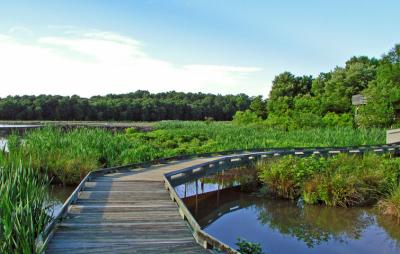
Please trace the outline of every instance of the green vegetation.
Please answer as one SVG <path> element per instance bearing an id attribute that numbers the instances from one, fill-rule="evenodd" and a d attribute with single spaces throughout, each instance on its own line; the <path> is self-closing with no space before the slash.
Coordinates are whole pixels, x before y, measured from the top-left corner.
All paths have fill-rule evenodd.
<path id="1" fill-rule="evenodd" d="M 378 203 L 378 205 L 383 214 L 388 215 L 395 217 L 399 220 L 400 220 L 400 186 L 397 186 L 388 197 L 382 200 Z"/>
<path id="2" fill-rule="evenodd" d="M 238 240 L 236 244 L 239 247 L 238 251 L 242 254 L 262 254 L 265 252 L 263 252 L 260 244 L 258 243 L 254 243 L 238 238 Z"/>
<path id="3" fill-rule="evenodd" d="M 0 153 L 0 253 L 25 253 L 27 254 L 40 252 L 40 246 L 38 250 L 35 241 L 40 232 L 42 232 L 50 217 L 51 209 L 48 205 L 48 190 L 47 192 L 48 182 L 46 176 L 39 176 L 35 170 L 27 164 L 20 162 L 21 156 L 16 137 L 9 138 L 10 154 Z"/>
<path id="4" fill-rule="evenodd" d="M 82 98 L 78 96 L 53 96 L 49 95 L 31 96 L 9 96 L 5 98 L 0 98 L 0 120 L 54 120 L 97 121 L 148 121 L 171 120 L 204 120 L 207 116 L 217 120 L 231 120 L 235 112 L 239 110 L 244 110 L 248 108 L 251 102 L 251 98 L 245 94 L 233 95 L 218 95 L 198 93 L 192 93 L 170 92 L 154 94 L 140 90 L 133 93 L 116 95 L 112 94 L 105 96 L 94 96 L 90 98 Z"/>
<path id="5" fill-rule="evenodd" d="M 310 128 L 335 126 L 366 127 L 387 127 L 399 125 L 400 105 L 400 44 L 397 45 L 380 59 L 370 58 L 364 56 L 354 57 L 347 61 L 344 67 L 338 67 L 327 73 L 321 73 L 317 77 L 307 76 L 296 76 L 289 72 L 278 74 L 273 81 L 273 85 L 267 101 L 259 97 L 254 97 L 247 113 L 237 113 L 235 119 L 247 119 L 246 124 L 263 121 L 265 125 L 286 130 L 294 130 L 300 128 Z M 361 93 L 366 98 L 367 104 L 356 107 L 351 104 L 351 96 Z M 253 117 L 257 115 L 260 119 Z M 239 120 L 238 123 L 244 122 Z"/>
<path id="6" fill-rule="evenodd" d="M 185 154 L 203 153 L 229 150 L 278 147 L 344 146 L 355 145 L 377 144 L 384 143 L 385 134 L 383 129 L 355 129 L 347 127 L 305 130 L 295 130 L 288 132 L 277 129 L 271 129 L 264 126 L 239 126 L 230 123 L 216 122 L 193 122 L 167 121 L 156 124 L 154 131 L 146 132 L 138 132 L 133 129 L 129 129 L 124 133 L 114 133 L 104 130 L 92 128 L 81 128 L 65 131 L 52 127 L 34 130 L 26 134 L 23 138 L 24 142 L 20 145 L 21 152 L 18 157 L 24 161 L 31 161 L 31 166 L 39 172 L 45 172 L 53 182 L 61 182 L 65 184 L 77 184 L 90 171 L 97 168 L 147 161 L 159 158 Z"/>
<path id="7" fill-rule="evenodd" d="M 301 158 L 292 156 L 288 156 L 278 159 L 269 159 L 262 162 L 258 165 L 259 178 L 266 186 L 269 192 L 274 194 L 279 197 L 293 199 L 301 197 L 306 204 L 317 204 L 321 203 L 330 206 L 339 206 L 343 207 L 372 204 L 390 194 L 394 187 L 398 187 L 398 180 L 400 176 L 400 159 L 372 154 L 367 154 L 363 156 L 355 156 L 342 154 L 337 156 L 327 158 L 314 156 L 306 158 Z M 396 196 L 395 191 L 390 200 L 395 202 Z"/>

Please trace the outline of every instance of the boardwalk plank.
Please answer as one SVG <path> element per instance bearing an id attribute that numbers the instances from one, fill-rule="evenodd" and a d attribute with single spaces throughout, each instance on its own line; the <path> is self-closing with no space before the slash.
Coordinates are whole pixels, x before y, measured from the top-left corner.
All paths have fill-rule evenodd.
<path id="1" fill-rule="evenodd" d="M 68 213 L 56 230 L 47 248 L 46 253 L 142 253 L 146 254 L 161 253 L 183 253 L 187 254 L 202 253 L 210 253 L 196 243 L 186 222 L 181 218 L 176 205 L 170 198 L 169 194 L 165 189 L 163 181 L 163 174 L 193 164 L 205 162 L 205 158 L 195 160 L 176 162 L 164 165 L 158 165 L 142 171 L 135 170 L 99 176 L 86 183 L 83 190 L 79 194 L 78 199 L 69 209 Z"/>

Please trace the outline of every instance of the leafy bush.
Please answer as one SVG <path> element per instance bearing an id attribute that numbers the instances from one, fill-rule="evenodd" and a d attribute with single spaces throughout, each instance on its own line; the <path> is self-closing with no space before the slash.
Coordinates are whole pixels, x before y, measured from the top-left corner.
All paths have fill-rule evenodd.
<path id="1" fill-rule="evenodd" d="M 233 117 L 233 123 L 239 125 L 246 125 L 250 124 L 261 123 L 262 121 L 262 120 L 256 113 L 249 110 L 245 110 L 247 111 L 237 111 Z"/>
<path id="2" fill-rule="evenodd" d="M 328 127 L 352 127 L 353 125 L 353 119 L 352 115 L 348 114 L 349 113 L 338 114 L 331 112 L 329 112 L 324 116 L 322 120 L 325 126 Z"/>
<path id="3" fill-rule="evenodd" d="M 259 243 L 254 243 L 238 238 L 238 240 L 236 244 L 239 248 L 238 251 L 242 254 L 263 254 L 261 246 Z"/>

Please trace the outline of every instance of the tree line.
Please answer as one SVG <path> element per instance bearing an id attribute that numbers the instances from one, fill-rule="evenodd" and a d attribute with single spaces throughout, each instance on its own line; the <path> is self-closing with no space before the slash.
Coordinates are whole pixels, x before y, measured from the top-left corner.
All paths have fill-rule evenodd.
<path id="1" fill-rule="evenodd" d="M 297 76 L 289 72 L 284 72 L 274 77 L 272 89 L 269 94 L 268 101 L 259 96 L 253 100 L 247 112 L 239 112 L 236 116 L 236 120 L 240 122 L 256 122 L 266 118 L 265 123 L 270 126 L 288 129 L 298 128 L 336 126 L 381 127 L 399 126 L 400 118 L 400 43 L 378 59 L 364 56 L 353 57 L 348 60 L 343 67 L 337 67 L 330 71 L 314 77 L 310 75 Z M 360 94 L 366 98 L 366 105 L 352 106 L 352 95 Z"/>
<path id="2" fill-rule="evenodd" d="M 247 109 L 251 102 L 252 98 L 244 94 L 234 95 L 218 95 L 199 93 L 183 93 L 179 92 L 153 93 L 139 90 L 135 92 L 126 94 L 112 94 L 104 96 L 94 96 L 90 98 L 84 98 L 77 96 L 54 96 L 50 95 L 28 96 L 9 96 L 4 98 L 0 98 L 0 119 L 5 120 L 65 120 L 88 121 L 156 121 L 169 119 L 180 120 L 203 120 L 206 118 L 212 118 L 216 120 L 231 120 L 236 111 Z"/>
<path id="3" fill-rule="evenodd" d="M 235 121 L 246 123 L 262 122 L 271 127 L 287 129 L 318 127 L 351 126 L 368 127 L 379 127 L 400 126 L 400 44 L 393 47 L 390 51 L 378 59 L 365 56 L 356 56 L 349 59 L 343 67 L 337 67 L 330 71 L 321 73 L 315 77 L 309 75 L 297 76 L 287 71 L 278 75 L 274 78 L 272 88 L 266 100 L 262 96 L 250 97 L 244 94 L 232 95 L 218 95 L 199 93 L 165 92 L 156 94 L 141 90 L 126 94 L 114 94 L 84 98 L 77 96 L 53 96 L 49 95 L 31 96 L 9 96 L 5 98 L 0 98 L 0 120 L 30 120 L 125 121 L 193 120 L 203 120 L 207 118 L 212 118 L 216 120 L 231 120 L 236 112 Z M 352 105 L 351 96 L 361 94 L 366 98 L 367 104 L 356 106 Z"/>

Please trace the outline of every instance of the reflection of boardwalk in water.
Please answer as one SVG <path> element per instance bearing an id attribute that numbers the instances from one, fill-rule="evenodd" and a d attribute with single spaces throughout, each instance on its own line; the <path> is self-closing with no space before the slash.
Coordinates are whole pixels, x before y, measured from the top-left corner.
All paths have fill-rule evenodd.
<path id="1" fill-rule="evenodd" d="M 222 216 L 231 212 L 235 211 L 239 209 L 245 208 L 254 204 L 253 200 L 250 195 L 243 194 L 241 191 L 241 186 L 236 186 L 223 189 L 216 189 L 218 190 L 193 195 L 182 199 L 185 203 L 188 208 L 192 213 L 195 217 L 199 224 L 203 227 L 210 224 L 215 221 Z"/>

